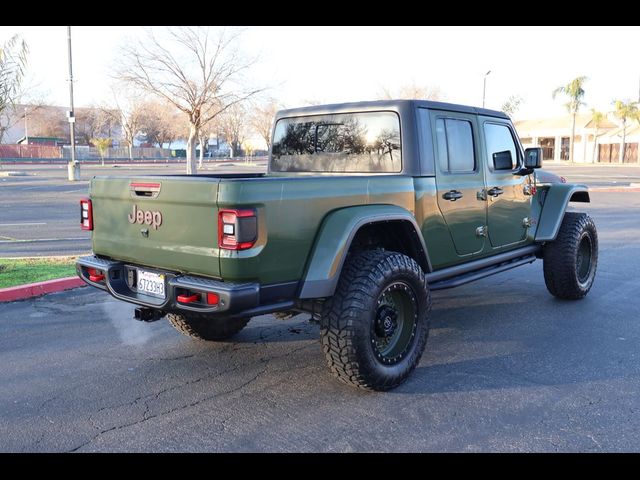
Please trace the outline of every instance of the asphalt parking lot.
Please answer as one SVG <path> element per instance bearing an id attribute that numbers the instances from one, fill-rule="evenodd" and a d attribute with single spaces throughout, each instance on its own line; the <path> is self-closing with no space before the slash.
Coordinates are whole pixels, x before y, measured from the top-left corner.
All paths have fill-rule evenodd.
<path id="1" fill-rule="evenodd" d="M 195 341 L 176 333 L 165 320 L 145 325 L 132 320 L 133 307 L 92 289 L 83 288 L 0 306 L 0 451 L 18 451 L 519 451 L 640 451 L 640 228 L 640 193 L 594 192 L 588 210 L 599 228 L 600 258 L 596 282 L 588 298 L 577 302 L 557 301 L 545 291 L 541 261 L 452 290 L 435 292 L 431 336 L 419 367 L 405 384 L 389 393 L 367 393 L 340 384 L 327 373 L 318 340 L 318 328 L 301 315 L 287 322 L 265 316 L 254 319 L 233 341 L 214 344 Z"/>

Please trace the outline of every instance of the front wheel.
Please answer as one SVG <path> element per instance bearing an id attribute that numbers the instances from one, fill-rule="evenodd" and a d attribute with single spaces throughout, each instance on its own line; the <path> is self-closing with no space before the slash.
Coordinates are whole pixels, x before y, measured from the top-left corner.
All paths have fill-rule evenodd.
<path id="1" fill-rule="evenodd" d="M 354 254 L 347 259 L 334 295 L 325 304 L 321 321 L 321 341 L 326 360 L 330 370 L 342 382 L 365 389 L 382 391 L 394 388 L 403 382 L 417 365 L 425 348 L 428 335 L 431 303 L 430 293 L 422 269 L 414 260 L 400 253 L 377 250 L 371 250 Z"/>
<path id="2" fill-rule="evenodd" d="M 591 217 L 584 213 L 566 212 L 556 240 L 545 245 L 543 251 L 543 266 L 545 283 L 549 292 L 556 297 L 564 299 L 580 299 L 586 296 L 593 284 L 596 272 L 598 257 L 598 239 L 596 227 Z"/>

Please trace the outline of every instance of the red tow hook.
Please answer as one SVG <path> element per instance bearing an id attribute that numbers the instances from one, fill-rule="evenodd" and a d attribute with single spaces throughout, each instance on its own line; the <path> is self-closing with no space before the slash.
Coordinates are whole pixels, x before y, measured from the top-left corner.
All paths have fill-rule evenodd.
<path id="1" fill-rule="evenodd" d="M 200 298 L 200 294 L 194 294 L 189 296 L 185 295 L 181 295 L 177 296 L 177 301 L 181 303 L 190 303 L 197 302 Z"/>
<path id="2" fill-rule="evenodd" d="M 105 277 L 105 275 L 99 270 L 93 268 L 89 268 L 87 269 L 89 276 L 89 280 L 95 282 L 99 282 L 104 281 Z"/>

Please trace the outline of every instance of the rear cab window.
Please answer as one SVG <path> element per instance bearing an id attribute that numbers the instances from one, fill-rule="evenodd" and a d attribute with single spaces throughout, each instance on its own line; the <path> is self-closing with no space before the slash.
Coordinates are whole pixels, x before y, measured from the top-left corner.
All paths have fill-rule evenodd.
<path id="1" fill-rule="evenodd" d="M 476 164 L 472 128 L 471 123 L 466 120 L 447 118 L 438 118 L 436 121 L 436 138 L 438 155 L 437 159 L 440 170 L 445 173 L 471 173 L 475 171 Z"/>
<path id="2" fill-rule="evenodd" d="M 402 171 L 402 158 L 400 122 L 398 114 L 394 112 L 383 111 L 379 112 L 366 112 L 284 118 L 278 120 L 275 127 L 272 146 L 271 171 L 278 172 L 325 172 L 348 173 L 398 173 Z"/>

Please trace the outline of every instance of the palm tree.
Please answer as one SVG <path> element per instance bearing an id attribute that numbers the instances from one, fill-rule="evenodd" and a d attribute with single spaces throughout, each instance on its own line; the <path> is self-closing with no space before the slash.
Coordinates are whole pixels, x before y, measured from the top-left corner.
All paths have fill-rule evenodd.
<path id="1" fill-rule="evenodd" d="M 585 92 L 582 85 L 587 81 L 587 76 L 581 76 L 574 79 L 569 83 L 567 85 L 556 88 L 552 93 L 552 97 L 555 98 L 560 93 L 564 94 L 569 100 L 565 105 L 569 113 L 572 114 L 572 126 L 570 142 L 570 151 L 569 158 L 570 162 L 573 162 L 575 127 L 576 115 L 580 107 L 585 104 L 582 102 Z"/>
<path id="2" fill-rule="evenodd" d="M 592 126 L 595 130 L 593 143 L 592 162 L 595 163 L 596 161 L 596 157 L 597 139 L 599 135 L 599 129 L 602 125 L 606 119 L 606 115 L 603 113 L 594 109 L 591 109 L 591 122 Z"/>
<path id="3" fill-rule="evenodd" d="M 620 156 L 620 163 L 624 163 L 626 146 L 626 132 L 627 120 L 638 120 L 640 123 L 640 111 L 638 108 L 638 102 L 616 100 L 612 103 L 615 105 L 615 112 L 616 117 L 622 120 L 623 132 Z"/>
<path id="4" fill-rule="evenodd" d="M 27 61 L 28 47 L 24 40 L 18 35 L 14 35 L 3 44 L 0 45 L 0 115 L 4 114 L 7 109 L 13 105 L 20 92 L 21 84 L 24 78 Z M 0 125 L 0 142 L 4 134 L 9 127 L 6 125 Z"/>

